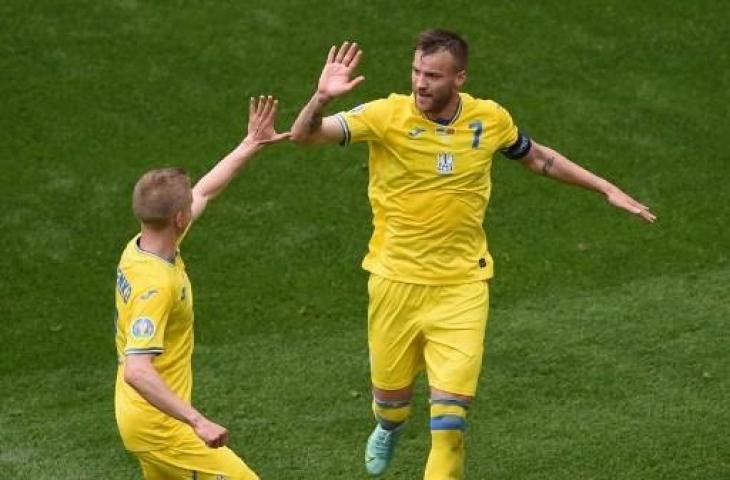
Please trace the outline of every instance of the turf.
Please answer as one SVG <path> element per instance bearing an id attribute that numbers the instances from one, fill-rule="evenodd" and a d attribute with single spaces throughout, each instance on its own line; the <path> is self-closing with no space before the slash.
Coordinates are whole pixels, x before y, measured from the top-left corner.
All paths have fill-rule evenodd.
<path id="1" fill-rule="evenodd" d="M 730 233 L 726 183 L 730 170 L 725 144 L 728 136 L 730 7 L 723 1 L 672 2 L 452 2 L 437 6 L 431 2 L 140 2 L 130 0 L 114 2 L 4 2 L 0 7 L 0 144 L 3 254 L 0 259 L 0 473 L 15 479 L 139 479 L 138 465 L 122 449 L 114 424 L 112 400 L 115 365 L 112 326 L 114 268 L 123 245 L 137 230 L 129 208 L 131 185 L 147 167 L 182 164 L 197 177 L 240 138 L 247 96 L 269 92 L 281 98 L 281 126 L 287 126 L 311 93 L 328 46 L 345 39 L 359 40 L 365 51 L 362 86 L 333 108 L 343 108 L 396 91 L 406 91 L 414 34 L 429 26 L 447 26 L 463 33 L 473 47 L 468 92 L 501 101 L 530 135 L 614 181 L 653 207 L 660 221 L 649 227 L 611 209 L 597 196 L 533 176 L 506 159 L 495 158 L 494 191 L 486 226 L 496 263 L 486 360 L 477 403 L 470 413 L 467 470 L 469 478 L 550 479 L 730 479 L 728 320 L 730 316 Z M 232 445 L 265 479 L 363 479 L 362 448 L 370 427 L 365 329 L 366 275 L 358 268 L 370 233 L 365 147 L 303 150 L 284 144 L 263 153 L 210 209 L 185 241 L 183 253 L 195 288 L 197 331 L 195 404 L 232 431 Z M 419 479 L 427 452 L 426 403 L 422 395 L 388 478 Z"/>

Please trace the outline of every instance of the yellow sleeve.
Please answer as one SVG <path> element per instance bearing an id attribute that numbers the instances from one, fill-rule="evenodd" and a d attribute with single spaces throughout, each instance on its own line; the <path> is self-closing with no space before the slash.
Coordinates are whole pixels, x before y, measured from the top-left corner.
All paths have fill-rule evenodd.
<path id="1" fill-rule="evenodd" d="M 532 145 L 532 141 L 528 135 L 518 129 L 508 111 L 495 102 L 497 122 L 496 134 L 498 141 L 498 149 L 506 157 L 512 159 L 520 159 L 529 153 Z"/>
<path id="2" fill-rule="evenodd" d="M 518 139 L 518 129 L 513 120 L 509 112 L 499 104 L 495 103 L 496 110 L 497 126 L 496 133 L 498 140 L 499 150 L 506 150 L 513 146 Z"/>
<path id="3" fill-rule="evenodd" d="M 152 353 L 157 354 L 163 353 L 165 348 L 164 335 L 169 315 L 173 305 L 172 289 L 168 287 L 148 287 L 131 299 L 130 312 L 130 320 L 126 334 L 126 344 L 123 349 L 125 354 Z"/>
<path id="4" fill-rule="evenodd" d="M 347 145 L 351 143 L 376 141 L 382 138 L 389 123 L 392 104 L 388 99 L 378 99 L 358 106 L 346 112 L 340 112 L 334 116 L 340 123 L 345 134 L 342 144 Z"/>

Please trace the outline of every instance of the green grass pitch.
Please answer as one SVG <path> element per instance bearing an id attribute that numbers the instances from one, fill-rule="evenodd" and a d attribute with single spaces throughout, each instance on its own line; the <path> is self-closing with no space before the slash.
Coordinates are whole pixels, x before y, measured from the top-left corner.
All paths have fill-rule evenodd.
<path id="1" fill-rule="evenodd" d="M 417 31 L 437 25 L 462 32 L 473 49 L 466 91 L 504 103 L 524 130 L 624 188 L 656 210 L 660 221 L 649 227 L 608 207 L 599 196 L 536 177 L 504 158 L 494 157 L 494 192 L 486 224 L 496 265 L 485 367 L 467 438 L 467 478 L 534 480 L 720 480 L 730 478 L 730 274 L 729 129 L 730 81 L 730 4 L 715 0 L 688 2 L 636 1 L 456 2 L 328 2 L 38 1 L 5 0 L 0 6 L 0 233 L 0 477 L 24 479 L 140 479 L 138 464 L 123 451 L 113 418 L 113 273 L 123 245 L 137 230 L 129 207 L 132 183 L 152 166 L 182 165 L 197 178 L 240 139 L 248 96 L 273 93 L 281 99 L 280 127 L 287 126 L 310 95 L 329 46 L 350 38 L 362 44 L 364 84 L 335 107 L 344 108 L 396 91 L 408 91 L 411 50 Z M 361 454 L 371 423 L 365 330 L 366 274 L 358 268 L 370 233 L 365 147 L 304 149 L 282 144 L 257 157 L 197 224 L 182 246 L 196 294 L 197 333 L 195 405 L 231 430 L 232 446 L 265 479 L 365 479 Z M 423 382 L 414 416 L 387 479 L 420 479 L 429 442 Z"/>

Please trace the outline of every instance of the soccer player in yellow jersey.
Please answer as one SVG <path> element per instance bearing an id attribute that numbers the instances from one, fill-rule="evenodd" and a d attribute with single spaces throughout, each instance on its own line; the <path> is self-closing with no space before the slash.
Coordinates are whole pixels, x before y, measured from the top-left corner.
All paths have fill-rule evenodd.
<path id="1" fill-rule="evenodd" d="M 215 480 L 248 480 L 259 478 L 238 456 L 225 446 L 228 436 L 226 428 L 208 419 L 191 405 L 192 376 L 191 361 L 193 346 L 193 293 L 178 247 L 184 234 L 205 209 L 207 204 L 223 190 L 250 158 L 264 146 L 287 138 L 289 133 L 276 133 L 273 126 L 277 105 L 272 96 L 251 100 L 247 137 L 191 188 L 189 176 L 181 169 L 166 168 L 149 171 L 134 185 L 133 210 L 141 225 L 141 232 L 130 241 L 121 256 L 116 277 L 116 346 L 118 361 L 115 397 L 116 419 L 124 445 L 139 459 L 145 479 L 160 480 L 206 479 Z"/>
<path id="2" fill-rule="evenodd" d="M 292 126 L 292 140 L 299 144 L 368 142 L 369 148 L 369 193 L 374 229 L 362 267 L 369 271 L 368 329 L 374 414 L 378 423 L 367 441 L 365 456 L 366 469 L 374 477 L 383 473 L 391 459 L 403 425 L 409 415 L 414 380 L 418 372 L 425 369 L 430 387 L 432 443 L 424 478 L 431 480 L 459 479 L 463 477 L 465 413 L 475 394 L 481 365 L 488 309 L 488 280 L 494 272 L 482 225 L 491 190 L 490 171 L 493 154 L 497 152 L 520 162 L 531 171 L 602 193 L 609 203 L 652 223 L 655 218 L 649 209 L 607 181 L 578 166 L 554 150 L 531 139 L 516 127 L 508 112 L 494 101 L 477 99 L 460 91 L 467 78 L 468 44 L 456 34 L 441 30 L 423 31 L 417 41 L 411 72 L 412 93 L 370 101 L 351 110 L 323 118 L 324 110 L 331 100 L 347 93 L 365 79 L 354 74 L 362 53 L 356 44 L 347 42 L 330 50 L 317 89 Z"/>

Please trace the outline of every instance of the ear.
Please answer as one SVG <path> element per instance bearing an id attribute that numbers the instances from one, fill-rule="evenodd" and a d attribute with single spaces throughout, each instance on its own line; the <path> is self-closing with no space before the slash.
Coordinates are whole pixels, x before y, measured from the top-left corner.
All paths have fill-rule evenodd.
<path id="1" fill-rule="evenodd" d="M 175 214 L 175 215 L 174 219 L 176 227 L 180 230 L 182 230 L 186 227 L 185 222 L 186 222 L 185 213 L 182 209 Z"/>
<path id="2" fill-rule="evenodd" d="M 460 89 L 465 83 L 467 79 L 467 75 L 466 70 L 462 70 L 458 72 L 457 72 L 455 80 L 456 87 Z"/>

